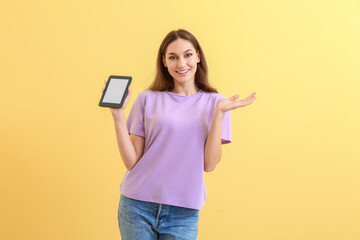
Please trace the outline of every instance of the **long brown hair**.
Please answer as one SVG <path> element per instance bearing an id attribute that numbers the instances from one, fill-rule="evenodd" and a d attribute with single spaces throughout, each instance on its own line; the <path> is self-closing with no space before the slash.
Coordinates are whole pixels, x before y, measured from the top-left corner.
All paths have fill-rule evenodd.
<path id="1" fill-rule="evenodd" d="M 195 83 L 197 87 L 207 92 L 218 92 L 215 88 L 210 85 L 208 77 L 208 68 L 204 53 L 200 45 L 195 36 L 186 30 L 182 29 L 177 29 L 179 30 L 174 30 L 168 33 L 162 42 L 159 49 L 157 57 L 156 68 L 156 75 L 153 83 L 149 86 L 147 90 L 164 91 L 169 91 L 173 90 L 174 86 L 174 81 L 168 70 L 164 65 L 162 59 L 166 52 L 168 45 L 172 42 L 180 38 L 187 40 L 191 42 L 196 51 L 200 53 L 200 61 L 197 65 L 197 70 L 195 74 Z"/>

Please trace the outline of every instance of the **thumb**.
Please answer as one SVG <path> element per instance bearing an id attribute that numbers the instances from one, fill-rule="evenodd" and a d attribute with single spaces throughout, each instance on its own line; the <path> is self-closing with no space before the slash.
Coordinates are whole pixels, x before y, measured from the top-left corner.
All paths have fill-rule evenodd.
<path id="1" fill-rule="evenodd" d="M 238 98 L 239 98 L 239 94 L 237 94 L 229 98 L 229 100 L 234 100 Z"/>

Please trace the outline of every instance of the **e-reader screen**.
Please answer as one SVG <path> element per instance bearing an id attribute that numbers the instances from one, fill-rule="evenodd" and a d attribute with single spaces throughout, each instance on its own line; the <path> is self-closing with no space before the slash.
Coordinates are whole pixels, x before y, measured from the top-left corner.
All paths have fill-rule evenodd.
<path id="1" fill-rule="evenodd" d="M 131 82 L 131 77 L 119 76 L 110 76 L 103 92 L 103 95 L 98 106 L 107 107 L 121 108 L 126 97 L 127 96 L 128 88 Z"/>
<path id="2" fill-rule="evenodd" d="M 120 79 L 111 79 L 107 90 L 105 93 L 104 97 L 103 102 L 110 103 L 116 103 L 120 104 L 123 95 L 124 95 L 128 80 Z"/>

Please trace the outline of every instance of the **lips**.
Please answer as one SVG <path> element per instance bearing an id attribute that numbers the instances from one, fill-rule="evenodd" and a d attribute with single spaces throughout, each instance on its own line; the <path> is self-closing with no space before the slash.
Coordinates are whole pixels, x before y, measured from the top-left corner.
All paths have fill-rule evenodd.
<path id="1" fill-rule="evenodd" d="M 183 70 L 175 71 L 180 74 L 184 74 L 190 71 L 190 69 L 185 69 L 187 70 Z"/>

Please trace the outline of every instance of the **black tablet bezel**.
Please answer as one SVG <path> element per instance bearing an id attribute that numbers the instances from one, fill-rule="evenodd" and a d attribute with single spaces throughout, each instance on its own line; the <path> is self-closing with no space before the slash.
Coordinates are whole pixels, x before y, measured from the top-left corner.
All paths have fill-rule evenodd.
<path id="1" fill-rule="evenodd" d="M 101 97 L 99 104 L 99 106 L 104 107 L 118 108 L 122 108 L 124 102 L 128 93 L 128 89 L 130 84 L 131 84 L 132 78 L 131 76 L 124 76 L 114 75 L 110 75 L 107 82 Z M 128 82 L 123 96 L 120 103 L 112 103 L 102 102 L 108 87 L 111 80 L 112 79 L 123 79 L 128 80 Z"/>

